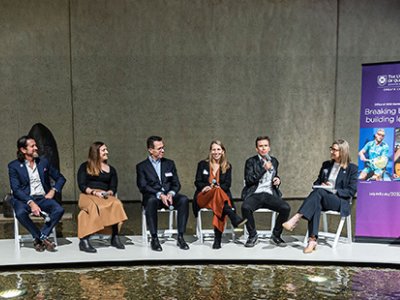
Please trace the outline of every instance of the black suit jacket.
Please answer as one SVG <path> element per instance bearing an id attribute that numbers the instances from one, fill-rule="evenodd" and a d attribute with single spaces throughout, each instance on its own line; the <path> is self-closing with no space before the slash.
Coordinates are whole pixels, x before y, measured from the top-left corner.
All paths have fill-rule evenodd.
<path id="1" fill-rule="evenodd" d="M 193 208 L 193 212 L 196 218 L 200 209 L 197 203 L 197 196 L 202 190 L 206 186 L 210 185 L 209 179 L 210 169 L 209 161 L 203 160 L 198 163 L 196 174 L 195 182 L 196 190 L 194 195 Z M 232 166 L 224 173 L 220 172 L 219 179 L 219 185 L 225 192 L 229 197 L 232 200 L 232 197 L 230 189 L 231 185 L 232 170 Z M 231 200 L 232 204 L 233 206 L 233 202 Z"/>
<path id="2" fill-rule="evenodd" d="M 340 212 L 342 216 L 348 216 L 350 213 L 350 204 L 349 200 L 356 195 L 357 187 L 357 172 L 358 168 L 356 164 L 350 163 L 346 169 L 340 168 L 335 184 L 335 188 L 337 191 L 336 195 L 340 198 L 341 201 Z M 328 178 L 333 166 L 334 162 L 333 160 L 323 162 L 317 179 L 314 183 L 314 185 L 320 185 Z"/>
<path id="3" fill-rule="evenodd" d="M 242 191 L 242 199 L 243 201 L 255 192 L 258 186 L 259 182 L 262 177 L 266 172 L 263 166 L 263 164 L 258 155 L 256 155 L 246 160 L 245 167 L 244 177 L 245 181 L 245 186 Z M 275 176 L 273 177 L 278 177 L 278 170 L 279 162 L 275 157 L 271 157 L 272 164 L 275 171 Z M 278 186 L 273 185 L 273 195 L 280 198 L 283 195 L 280 191 Z"/>
<path id="4" fill-rule="evenodd" d="M 174 161 L 164 158 L 161 159 L 161 182 L 152 164 L 148 158 L 136 165 L 137 179 L 137 185 L 139 189 L 143 196 L 143 205 L 146 205 L 147 199 L 152 196 L 156 196 L 158 192 L 166 194 L 170 191 L 174 191 L 177 195 L 181 187 Z"/>

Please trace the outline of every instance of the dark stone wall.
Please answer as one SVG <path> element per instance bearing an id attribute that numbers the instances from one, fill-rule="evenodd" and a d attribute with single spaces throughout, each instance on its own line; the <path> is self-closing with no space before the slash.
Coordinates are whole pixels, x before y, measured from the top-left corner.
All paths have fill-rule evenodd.
<path id="1" fill-rule="evenodd" d="M 53 132 L 59 148 L 61 169 L 68 180 L 63 193 L 64 200 L 76 200 L 77 192 L 75 175 L 79 164 L 86 159 L 89 146 L 95 139 L 108 143 L 111 163 L 117 168 L 120 180 L 119 197 L 124 200 L 141 199 L 136 186 L 135 164 L 147 156 L 145 141 L 148 135 L 156 134 L 163 136 L 167 145 L 166 156 L 176 161 L 183 188 L 182 192 L 192 196 L 194 189 L 193 184 L 197 161 L 207 156 L 210 140 L 217 138 L 223 141 L 233 168 L 233 195 L 238 198 L 243 182 L 244 160 L 255 153 L 254 142 L 256 135 L 269 135 L 272 140 L 272 154 L 279 159 L 284 197 L 306 197 L 322 161 L 329 157 L 328 147 L 334 138 L 346 138 L 352 145 L 352 157 L 357 158 L 361 70 L 361 63 L 399 60 L 400 36 L 395 32 L 400 23 L 398 1 L 372 1 L 250 0 L 246 1 L 226 0 L 117 0 L 93 0 L 89 1 L 69 0 L 2 0 L 0 4 L 0 135 L 2 142 L 0 161 L 0 190 L 8 191 L 7 163 L 15 157 L 15 144 L 18 137 L 28 132 L 32 125 L 41 122 Z"/>

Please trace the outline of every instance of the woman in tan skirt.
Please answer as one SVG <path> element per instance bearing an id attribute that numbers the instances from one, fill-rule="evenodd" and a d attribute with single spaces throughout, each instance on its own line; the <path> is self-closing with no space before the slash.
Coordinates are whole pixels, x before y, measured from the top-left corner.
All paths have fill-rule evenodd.
<path id="1" fill-rule="evenodd" d="M 246 223 L 246 218 L 245 220 L 238 216 L 233 208 L 232 198 L 230 190 L 231 182 L 231 172 L 232 168 L 226 157 L 226 151 L 224 146 L 220 141 L 216 140 L 211 142 L 209 155 L 207 159 L 199 162 L 197 168 L 195 184 L 196 190 L 194 197 L 193 206 L 194 213 L 196 217 L 200 208 L 206 208 L 212 209 L 214 214 L 213 221 L 215 236 L 212 248 L 217 249 L 221 248 L 221 239 L 225 226 L 227 215 L 235 228 Z"/>
<path id="2" fill-rule="evenodd" d="M 123 206 L 120 200 L 115 197 L 118 181 L 116 170 L 107 163 L 108 157 L 108 150 L 106 145 L 102 142 L 96 142 L 91 145 L 89 151 L 88 160 L 81 165 L 78 171 L 78 183 L 81 193 L 79 199 L 79 207 L 81 210 L 78 216 L 78 236 L 80 239 L 79 247 L 81 251 L 93 253 L 97 252 L 95 248 L 90 244 L 89 236 L 110 226 L 112 230 L 111 245 L 119 249 L 124 249 L 125 247 L 120 240 L 118 235 L 119 225 L 127 219 Z"/>

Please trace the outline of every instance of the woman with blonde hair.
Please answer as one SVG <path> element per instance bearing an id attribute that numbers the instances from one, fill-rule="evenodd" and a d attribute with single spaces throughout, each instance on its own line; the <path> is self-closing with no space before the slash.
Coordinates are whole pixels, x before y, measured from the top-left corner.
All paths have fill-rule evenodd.
<path id="1" fill-rule="evenodd" d="M 81 251 L 92 253 L 98 252 L 90 243 L 89 239 L 90 235 L 111 227 L 112 231 L 111 242 L 111 246 L 121 249 L 125 248 L 124 244 L 120 241 L 118 233 L 120 224 L 128 219 L 120 200 L 115 197 L 117 190 L 118 180 L 116 171 L 112 166 L 108 164 L 108 150 L 106 145 L 102 142 L 95 142 L 90 146 L 88 158 L 87 162 L 82 163 L 78 171 L 77 180 L 81 192 L 78 205 L 81 210 L 78 216 L 78 236 L 80 239 L 79 247 Z"/>
<path id="2" fill-rule="evenodd" d="M 308 244 L 304 249 L 303 253 L 310 253 L 316 249 L 317 243 L 319 224 L 321 211 L 333 210 L 340 212 L 342 217 L 350 215 L 350 199 L 355 195 L 357 188 L 357 165 L 350 163 L 349 150 L 349 145 L 347 141 L 339 139 L 334 141 L 330 149 L 331 160 L 323 162 L 318 178 L 314 183 L 313 190 L 310 194 L 304 201 L 297 213 L 289 220 L 282 225 L 286 230 L 293 231 L 301 218 L 308 220 L 308 227 L 309 237 Z"/>
<path id="3" fill-rule="evenodd" d="M 198 164 L 195 181 L 196 191 L 194 195 L 193 208 L 196 218 L 200 208 L 206 208 L 212 209 L 214 214 L 213 221 L 215 236 L 213 245 L 213 249 L 217 249 L 221 248 L 221 242 L 222 234 L 224 230 L 227 216 L 229 217 L 234 227 L 242 226 L 247 220 L 237 215 L 233 207 L 231 192 L 230 193 L 232 168 L 226 157 L 226 150 L 223 144 L 217 140 L 211 141 L 208 158 L 199 162 Z"/>

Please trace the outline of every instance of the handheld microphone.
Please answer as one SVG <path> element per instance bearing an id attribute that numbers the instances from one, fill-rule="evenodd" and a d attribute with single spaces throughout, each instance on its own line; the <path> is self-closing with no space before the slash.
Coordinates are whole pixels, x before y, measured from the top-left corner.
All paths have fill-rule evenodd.
<path id="1" fill-rule="evenodd" d="M 51 219 L 49 215 L 47 215 L 49 214 L 43 211 L 40 211 L 40 216 L 44 219 L 45 223 L 47 223 L 51 221 Z"/>
<path id="2" fill-rule="evenodd" d="M 268 153 L 264 155 L 264 157 L 267 162 L 271 162 L 272 161 L 271 157 Z M 273 170 L 273 165 L 268 171 L 271 173 Z"/>
<path id="3" fill-rule="evenodd" d="M 271 161 L 272 160 L 269 154 L 265 154 L 264 157 L 267 161 Z"/>
<path id="4" fill-rule="evenodd" d="M 101 194 L 104 199 L 108 199 L 108 193 L 104 191 L 102 192 L 101 193 Z"/>
<path id="5" fill-rule="evenodd" d="M 212 186 L 218 186 L 218 183 L 216 179 L 215 178 L 211 180 L 213 181 L 211 182 Z"/>

